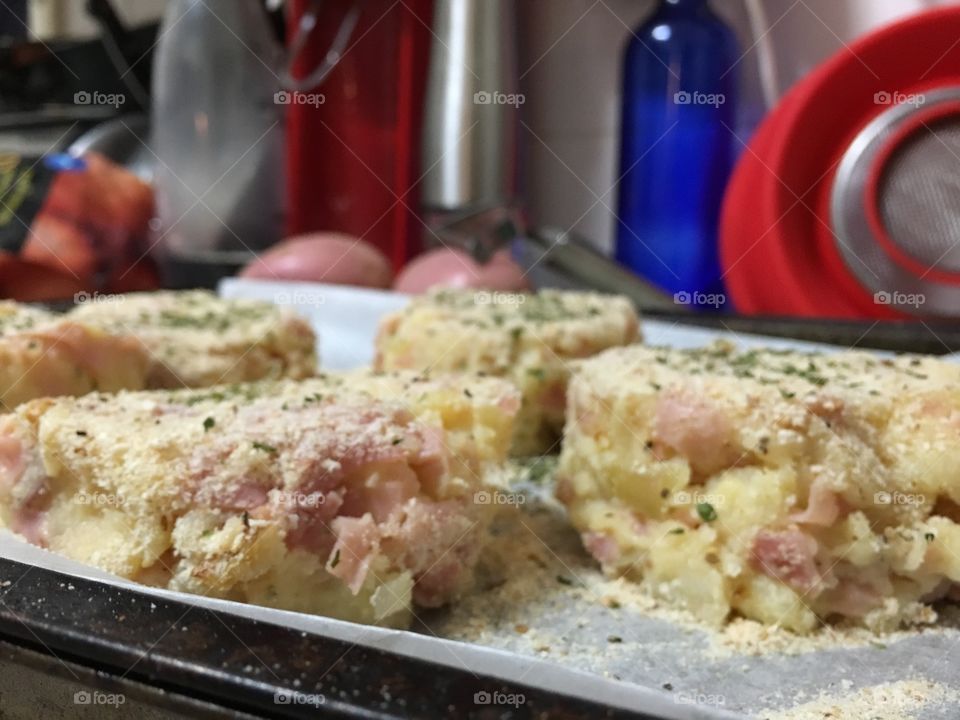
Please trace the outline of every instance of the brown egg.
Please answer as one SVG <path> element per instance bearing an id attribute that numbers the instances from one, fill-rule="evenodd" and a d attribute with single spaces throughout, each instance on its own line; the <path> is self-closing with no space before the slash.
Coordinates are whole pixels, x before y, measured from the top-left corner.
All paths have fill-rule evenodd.
<path id="1" fill-rule="evenodd" d="M 398 276 L 394 286 L 396 291 L 414 294 L 421 293 L 434 287 L 459 288 L 478 288 L 494 290 L 517 291 L 529 289 L 529 284 L 520 267 L 511 257 L 508 250 L 498 251 L 486 265 L 480 265 L 467 253 L 457 249 L 441 248 L 426 253 L 411 261 Z"/>
<path id="2" fill-rule="evenodd" d="M 508 249 L 503 249 L 494 254 L 489 262 L 481 268 L 482 287 L 486 289 L 510 291 L 518 291 L 529 290 L 531 286 L 527 274 L 523 269 L 512 257 Z"/>
<path id="3" fill-rule="evenodd" d="M 381 288 L 389 288 L 394 278 L 389 261 L 382 252 L 370 244 L 349 235 L 327 232 L 318 232 L 287 239 L 264 252 L 239 273 L 239 277 L 255 279 L 313 282 Z"/>

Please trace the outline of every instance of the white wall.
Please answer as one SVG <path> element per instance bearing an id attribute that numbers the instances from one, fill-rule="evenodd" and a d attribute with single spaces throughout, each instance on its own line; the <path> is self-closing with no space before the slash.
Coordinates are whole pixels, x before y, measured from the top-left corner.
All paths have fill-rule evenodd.
<path id="1" fill-rule="evenodd" d="M 616 146 L 619 124 L 620 71 L 621 53 L 630 31 L 653 6 L 652 0 L 609 0 L 595 5 L 591 0 L 524 0 L 521 5 L 521 90 L 527 95 L 523 122 L 528 126 L 520 131 L 527 163 L 524 181 L 532 223 L 557 225 L 584 233 L 593 238 L 607 237 L 610 232 L 610 209 L 616 207 L 615 193 L 607 194 L 615 180 Z"/>
<path id="2" fill-rule="evenodd" d="M 524 32 L 521 43 L 521 68 L 526 74 L 522 85 L 527 98 L 525 122 L 536 132 L 522 131 L 527 153 L 526 180 L 528 203 L 532 222 L 561 226 L 581 232 L 606 251 L 612 247 L 616 196 L 604 196 L 616 179 L 619 126 L 619 65 L 630 28 L 635 27 L 651 9 L 653 0 L 520 0 Z M 783 89 L 853 38 L 885 22 L 930 6 L 949 4 L 948 0 L 763 0 L 772 29 L 768 35 L 778 59 L 778 84 Z M 736 26 L 745 50 L 753 44 L 741 0 L 715 0 L 716 9 Z M 743 61 L 754 92 L 759 92 L 756 48 Z"/>

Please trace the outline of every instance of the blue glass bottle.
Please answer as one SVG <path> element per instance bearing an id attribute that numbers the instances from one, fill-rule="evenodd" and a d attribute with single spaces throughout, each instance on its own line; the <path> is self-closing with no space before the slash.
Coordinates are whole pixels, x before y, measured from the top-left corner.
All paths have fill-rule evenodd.
<path id="1" fill-rule="evenodd" d="M 685 303 L 708 306 L 723 292 L 717 245 L 719 214 L 723 193 L 736 156 L 737 89 L 736 72 L 740 51 L 734 32 L 709 8 L 707 0 L 661 0 L 653 15 L 638 28 L 628 46 L 624 66 L 623 117 L 617 241 L 617 260 Z"/>

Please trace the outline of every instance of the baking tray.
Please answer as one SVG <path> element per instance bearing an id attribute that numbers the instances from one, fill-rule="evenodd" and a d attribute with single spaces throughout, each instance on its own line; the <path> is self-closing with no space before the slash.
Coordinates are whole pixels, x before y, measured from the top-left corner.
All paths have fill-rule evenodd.
<path id="1" fill-rule="evenodd" d="M 704 630 L 652 611 L 612 614 L 594 602 L 604 582 L 541 486 L 521 488 L 530 500 L 516 528 L 536 529 L 526 540 L 543 558 L 542 590 L 527 605 L 507 604 L 509 584 L 494 585 L 448 612 L 424 614 L 414 631 L 393 631 L 136 586 L 0 535 L 0 613 L 0 662 L 9 655 L 12 668 L 47 664 L 44 677 L 61 675 L 65 689 L 110 694 L 110 688 L 125 688 L 133 707 L 187 714 L 220 713 L 259 716 L 404 717 L 619 717 L 703 719 L 773 717 L 774 711 L 815 699 L 925 678 L 935 685 L 936 697 L 914 713 L 888 716 L 943 720 L 956 718 L 954 696 L 940 690 L 960 686 L 949 660 L 960 636 L 950 625 L 934 633 L 904 634 L 876 644 L 862 637 L 842 646 L 760 654 L 753 651 L 712 654 L 714 639 Z M 315 321 L 324 366 L 335 370 L 371 362 L 373 329 L 383 313 L 404 305 L 405 298 L 390 293 L 308 285 L 228 281 L 221 287 L 224 295 L 256 297 L 294 306 Z M 689 319 L 663 316 L 644 325 L 649 342 L 683 347 L 700 346 L 720 336 L 716 328 L 689 327 Z M 747 334 L 730 326 L 730 318 L 712 318 L 725 336 L 745 346 L 812 348 L 828 346 Z M 0 717 L 6 717 L 9 696 L 21 704 L 32 695 L 25 685 L 3 687 L 7 673 L 0 673 Z M 59 686 L 42 697 L 64 699 L 60 712 L 69 717 L 84 712 Z M 324 704 L 278 703 L 277 699 L 321 696 Z M 486 705 L 485 698 L 524 698 L 517 704 Z M 543 629 L 553 632 L 549 642 L 536 638 Z"/>
<path id="2" fill-rule="evenodd" d="M 311 717 L 374 718 L 504 717 L 519 718 L 547 717 L 574 720 L 595 718 L 655 720 L 663 716 L 617 709 L 523 685 L 314 634 L 67 575 L 0 558 L 0 656 L 8 662 L 34 668 L 46 676 L 63 679 L 41 698 L 25 695 L 9 685 L 13 672 L 0 673 L 0 716 L 14 718 L 17 706 L 30 712 L 23 717 L 47 716 L 37 710 L 59 709 L 67 715 L 109 707 L 140 712 L 143 706 L 180 713 L 241 713 L 256 717 Z M 524 699 L 516 709 L 478 705 L 476 699 L 496 694 Z M 108 696 L 132 696 L 130 707 L 108 703 Z"/>

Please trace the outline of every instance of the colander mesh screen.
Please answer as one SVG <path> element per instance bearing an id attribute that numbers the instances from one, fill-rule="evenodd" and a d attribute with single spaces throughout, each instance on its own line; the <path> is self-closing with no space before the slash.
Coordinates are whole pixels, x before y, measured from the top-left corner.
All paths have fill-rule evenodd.
<path id="1" fill-rule="evenodd" d="M 898 247 L 924 265 L 948 272 L 960 270 L 960 119 L 953 118 L 928 125 L 911 135 L 895 152 L 884 169 L 878 190 L 880 215 L 889 236 Z"/>

